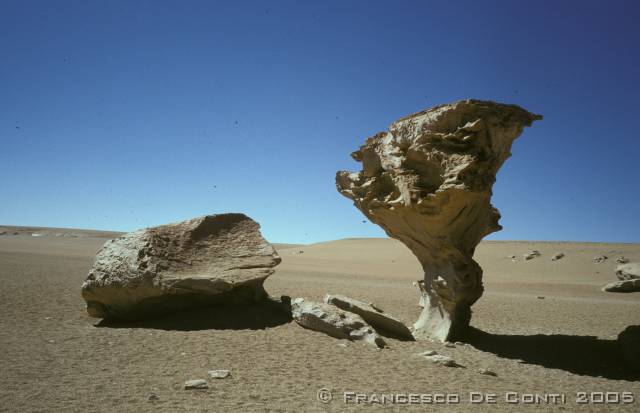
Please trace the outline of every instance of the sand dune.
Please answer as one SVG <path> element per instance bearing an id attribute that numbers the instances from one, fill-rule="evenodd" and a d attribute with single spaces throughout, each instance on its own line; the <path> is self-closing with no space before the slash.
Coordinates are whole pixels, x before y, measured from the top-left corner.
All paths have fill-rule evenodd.
<path id="1" fill-rule="evenodd" d="M 18 235 L 0 235 L 0 349 L 0 411 L 362 411 L 615 411 L 636 412 L 640 405 L 640 375 L 627 370 L 617 351 L 615 338 L 627 325 L 640 324 L 640 294 L 604 294 L 599 288 L 614 279 L 615 257 L 622 255 L 640 262 L 640 244 L 529 242 L 482 242 L 474 255 L 483 268 L 486 292 L 474 307 L 473 330 L 466 345 L 450 348 L 431 342 L 403 342 L 388 338 L 390 349 L 376 350 L 356 342 L 340 348 L 335 339 L 300 327 L 261 308 L 199 309 L 137 324 L 106 324 L 87 317 L 79 291 L 96 251 L 110 234 L 79 232 L 84 237 L 54 236 L 76 230 L 37 229 L 41 236 L 31 236 L 35 229 L 22 229 Z M 275 245 L 284 260 L 264 286 L 273 295 L 301 296 L 319 300 L 327 292 L 340 293 L 373 302 L 410 325 L 419 313 L 417 289 L 411 283 L 420 277 L 419 263 L 401 243 L 386 239 L 350 239 L 309 245 Z M 462 403 L 455 405 L 367 406 L 343 403 L 343 391 L 370 393 L 458 393 Z M 534 405 L 510 404 L 503 402 L 505 391 L 525 393 L 564 393 L 567 403 Z M 576 392 L 633 392 L 634 404 L 575 404 Z M 207 391 L 186 391 L 181 388 L 187 379 L 204 378 L 211 369 L 230 369 L 233 377 L 213 382 Z M 414 355 L 429 348 L 453 357 L 465 368 L 448 368 L 427 363 Z M 473 405 L 468 402 L 468 392 L 497 393 L 497 405 Z M 327 404 L 316 401 L 319 388 L 331 389 L 335 400 Z M 525 262 L 521 255 L 535 248 L 542 256 Z M 479 375 L 478 367 L 496 371 L 497 377 Z M 604 253 L 610 259 L 597 265 L 591 258 Z M 549 260 L 556 251 L 567 255 L 559 261 Z"/>

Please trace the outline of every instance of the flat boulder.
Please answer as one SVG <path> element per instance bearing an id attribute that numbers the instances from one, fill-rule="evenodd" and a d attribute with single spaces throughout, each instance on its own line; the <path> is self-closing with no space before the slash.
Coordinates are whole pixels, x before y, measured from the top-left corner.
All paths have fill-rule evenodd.
<path id="1" fill-rule="evenodd" d="M 132 320 L 151 317 L 182 309 L 220 304 L 248 304 L 262 302 L 268 297 L 262 283 L 274 272 L 274 268 L 281 260 L 274 248 L 261 236 L 258 223 L 239 212 L 201 217 L 181 222 L 144 229 L 126 234 L 106 242 L 97 253 L 94 264 L 82 286 L 82 295 L 87 304 L 87 311 L 90 316 L 99 318 Z"/>
<path id="2" fill-rule="evenodd" d="M 335 294 L 327 294 L 324 299 L 325 303 L 333 305 L 343 310 L 351 312 L 360 316 L 378 331 L 383 331 L 399 338 L 414 340 L 413 336 L 409 328 L 399 320 L 371 304 L 342 295 Z"/>
<path id="3" fill-rule="evenodd" d="M 640 292 L 640 279 L 629 279 L 627 280 L 622 280 L 610 283 L 604 286 L 602 290 L 606 292 L 619 292 L 623 293 L 634 292 Z"/>
<path id="4" fill-rule="evenodd" d="M 619 280 L 627 280 L 640 279 L 640 263 L 624 263 L 616 267 L 615 274 Z"/>
<path id="5" fill-rule="evenodd" d="M 377 333 L 374 328 L 370 325 L 360 316 L 352 312 L 344 311 L 337 307 L 329 304 L 309 301 L 302 298 L 296 298 L 292 303 L 292 317 L 298 324 L 305 328 L 321 332 L 338 339 L 346 339 L 354 341 L 362 341 L 376 346 L 382 348 L 386 345 L 384 341 Z"/>

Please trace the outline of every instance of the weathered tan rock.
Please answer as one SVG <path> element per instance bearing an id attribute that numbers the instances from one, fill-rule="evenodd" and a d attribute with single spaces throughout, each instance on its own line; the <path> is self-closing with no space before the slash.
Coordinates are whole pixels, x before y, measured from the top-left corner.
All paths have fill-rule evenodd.
<path id="1" fill-rule="evenodd" d="M 541 118 L 517 106 L 477 100 L 465 100 L 450 104 L 442 105 L 398 120 L 391 125 L 388 132 L 381 132 L 368 139 L 351 157 L 362 163 L 362 172 L 338 172 L 336 178 L 337 190 L 352 201 L 370 221 L 381 226 L 388 235 L 401 241 L 409 247 L 423 266 L 427 304 L 414 327 L 414 336 L 450 340 L 463 333 L 470 320 L 470 306 L 483 294 L 482 270 L 472 258 L 476 246 L 484 236 L 502 228 L 498 225 L 499 213 L 490 203 L 491 190 L 498 169 L 509 156 L 513 140 L 519 136 L 524 127 Z"/>
<path id="2" fill-rule="evenodd" d="M 371 304 L 342 295 L 336 294 L 327 294 L 324 298 L 325 304 L 331 304 L 343 310 L 357 314 L 378 331 L 386 332 L 399 338 L 408 339 L 413 340 L 413 336 L 409 328 L 399 320 Z"/>
<path id="3" fill-rule="evenodd" d="M 292 303 L 292 315 L 294 320 L 303 327 L 313 330 L 325 333 L 335 338 L 362 341 L 383 348 L 386 344 L 371 325 L 367 324 L 364 319 L 355 313 L 344 311 L 335 306 L 328 304 L 309 301 L 302 298 L 296 298 Z"/>
<path id="4" fill-rule="evenodd" d="M 428 361 L 432 362 L 432 363 L 448 367 L 460 367 L 460 365 L 452 358 L 448 356 L 436 354 L 435 355 L 431 355 L 425 356 L 423 358 Z"/>
<path id="5" fill-rule="evenodd" d="M 194 380 L 189 380 L 184 383 L 184 390 L 202 389 L 206 389 L 210 388 L 206 380 L 202 379 L 192 379 Z"/>
<path id="6" fill-rule="evenodd" d="M 602 263 L 609 259 L 608 258 L 606 255 L 605 255 L 594 256 L 593 259 L 594 263 Z"/>
<path id="7" fill-rule="evenodd" d="M 640 292 L 640 279 L 626 279 L 606 284 L 602 289 L 602 291 L 609 292 L 619 292 L 623 293 L 636 292 Z"/>
<path id="8" fill-rule="evenodd" d="M 629 259 L 623 256 L 620 256 L 616 258 L 616 263 L 623 264 L 625 264 L 629 262 Z"/>
<path id="9" fill-rule="evenodd" d="M 264 280 L 274 272 L 273 267 L 280 263 L 280 258 L 273 247 L 261 236 L 258 224 L 243 214 L 231 213 L 201 217 L 186 221 L 135 231 L 109 241 L 98 251 L 94 264 L 82 288 L 82 295 L 86 302 L 89 315 L 97 318 L 136 319 L 154 316 L 184 308 L 218 304 L 245 304 L 263 301 L 267 296 L 263 287 Z"/>
<path id="10" fill-rule="evenodd" d="M 536 250 L 533 250 L 529 252 L 524 254 L 523 255 L 524 260 L 527 261 L 535 258 L 541 256 L 541 254 L 540 252 Z"/>
<path id="11" fill-rule="evenodd" d="M 624 263 L 616 267 L 615 274 L 619 280 L 627 280 L 640 279 L 640 263 Z"/>

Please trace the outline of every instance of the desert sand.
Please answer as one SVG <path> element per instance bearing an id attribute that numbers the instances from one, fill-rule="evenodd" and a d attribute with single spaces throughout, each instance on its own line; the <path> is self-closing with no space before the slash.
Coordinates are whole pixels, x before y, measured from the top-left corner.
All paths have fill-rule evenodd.
<path id="1" fill-rule="evenodd" d="M 0 350 L 0 411 L 25 412 L 43 411 L 98 412 L 178 411 L 213 412 L 244 411 L 276 412 L 373 411 L 469 412 L 518 411 L 638 412 L 640 408 L 640 374 L 626 369 L 617 349 L 616 336 L 627 326 L 640 323 L 640 293 L 622 294 L 603 293 L 601 287 L 614 279 L 615 258 L 621 255 L 639 263 L 640 245 L 561 242 L 481 242 L 473 258 L 483 267 L 485 294 L 473 307 L 472 330 L 465 344 L 452 348 L 428 341 L 409 342 L 386 338 L 390 348 L 379 350 L 360 342 L 342 342 L 320 333 L 304 329 L 274 311 L 257 308 L 209 308 L 186 311 L 155 320 L 133 323 L 106 323 L 89 317 L 79 291 L 99 246 L 118 233 L 56 229 L 3 227 L 4 235 L 0 235 Z M 321 301 L 325 293 L 339 293 L 373 303 L 410 325 L 420 314 L 418 289 L 411 283 L 423 276 L 417 260 L 403 244 L 391 239 L 348 239 L 309 245 L 274 244 L 283 260 L 264 286 L 272 296 L 287 295 Z M 370 394 L 447 393 L 460 395 L 459 405 L 359 405 L 343 402 L 343 391 Z M 630 404 L 576 404 L 577 392 L 631 392 L 636 400 Z M 554 404 L 514 404 L 505 402 L 505 392 L 524 394 L 562 393 L 567 401 Z M 185 380 L 206 379 L 208 370 L 231 369 L 231 377 L 210 381 L 208 390 L 183 390 Z M 434 365 L 415 355 L 428 349 L 454 358 L 463 367 L 453 368 Z M 469 392 L 496 393 L 497 404 L 470 404 Z M 320 388 L 331 390 L 334 400 L 325 404 L 316 399 Z M 534 248 L 542 254 L 527 262 L 521 256 Z M 480 367 L 496 372 L 496 377 L 478 374 Z M 603 254 L 610 259 L 596 264 L 592 257 Z M 550 261 L 557 251 L 566 254 L 560 261 Z"/>

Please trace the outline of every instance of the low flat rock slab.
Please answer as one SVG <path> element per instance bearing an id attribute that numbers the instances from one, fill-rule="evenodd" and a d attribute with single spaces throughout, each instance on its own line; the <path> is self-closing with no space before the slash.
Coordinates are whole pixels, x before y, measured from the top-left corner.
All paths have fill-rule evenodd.
<path id="1" fill-rule="evenodd" d="M 82 295 L 87 303 L 87 311 L 91 317 L 132 320 L 152 317 L 182 309 L 218 304 L 249 304 L 264 301 L 267 295 L 263 287 L 264 280 L 274 272 L 273 267 L 280 263 L 280 258 L 273 247 L 260 235 L 259 224 L 243 214 L 231 213 L 201 217 L 186 221 L 135 231 L 108 241 L 97 253 L 94 264 L 82 288 Z"/>
<path id="2" fill-rule="evenodd" d="M 636 292 L 640 292 L 640 279 L 629 279 L 610 283 L 604 286 L 602 290 L 606 292 L 618 292 L 623 293 Z"/>
<path id="3" fill-rule="evenodd" d="M 208 389 L 209 387 L 207 381 L 203 379 L 196 379 L 192 380 L 189 380 L 184 383 L 184 389 L 186 390 L 199 389 Z"/>
<path id="4" fill-rule="evenodd" d="M 208 377 L 212 379 L 223 379 L 229 377 L 230 377 L 231 373 L 230 370 L 210 370 L 212 371 L 208 371 Z"/>
<path id="5" fill-rule="evenodd" d="M 436 354 L 434 355 L 424 356 L 424 359 L 433 363 L 436 364 L 448 367 L 459 367 L 459 366 L 455 361 L 455 360 L 450 357 L 443 355 Z"/>
<path id="6" fill-rule="evenodd" d="M 325 303 L 333 305 L 343 310 L 357 314 L 379 331 L 385 331 L 401 338 L 414 340 L 413 336 L 409 328 L 399 320 L 368 303 L 342 295 L 334 294 L 327 294 L 324 299 Z"/>
<path id="7" fill-rule="evenodd" d="M 361 317 L 354 313 L 344 311 L 330 304 L 308 301 L 303 298 L 296 298 L 292 303 L 292 317 L 301 326 L 312 330 L 319 331 L 339 339 L 346 339 L 356 341 L 362 341 L 374 345 L 379 348 L 383 348 L 386 345 L 384 341 L 370 325 Z"/>

